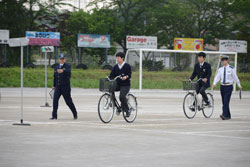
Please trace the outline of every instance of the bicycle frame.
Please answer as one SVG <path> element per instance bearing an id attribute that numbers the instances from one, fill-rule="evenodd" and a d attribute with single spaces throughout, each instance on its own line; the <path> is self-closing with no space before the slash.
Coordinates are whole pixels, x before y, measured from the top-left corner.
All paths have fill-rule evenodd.
<path id="1" fill-rule="evenodd" d="M 191 93 L 194 94 L 195 100 L 196 98 L 198 110 L 201 110 L 205 108 L 202 103 L 202 100 L 199 98 L 196 90 L 191 90 L 193 91 L 189 90 L 188 89 L 187 93 Z M 202 81 L 202 78 L 201 78 L 196 81 L 197 84 L 201 79 Z"/>
<path id="2" fill-rule="evenodd" d="M 121 106 L 118 102 L 115 96 L 115 93 L 111 93 L 112 101 L 113 101 L 115 106 L 117 109 L 121 109 Z"/>

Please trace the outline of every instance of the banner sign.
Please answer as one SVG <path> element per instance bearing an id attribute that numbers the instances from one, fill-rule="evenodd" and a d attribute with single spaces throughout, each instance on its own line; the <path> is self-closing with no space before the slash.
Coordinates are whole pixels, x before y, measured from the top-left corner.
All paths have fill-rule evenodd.
<path id="1" fill-rule="evenodd" d="M 157 37 L 151 36 L 126 36 L 126 48 L 129 49 L 137 49 L 144 48 L 157 49 Z"/>
<path id="2" fill-rule="evenodd" d="M 226 52 L 234 52 L 243 53 L 247 53 L 247 41 L 237 40 L 220 40 L 219 43 L 219 51 Z"/>
<path id="3" fill-rule="evenodd" d="M 110 48 L 110 35 L 106 35 L 90 34 L 78 34 L 78 39 L 77 41 L 78 47 L 82 47 L 99 48 Z"/>
<path id="4" fill-rule="evenodd" d="M 58 32 L 40 32 L 30 31 L 26 31 L 26 36 L 29 40 L 29 45 L 33 45 L 50 46 L 60 46 L 60 33 Z"/>
<path id="5" fill-rule="evenodd" d="M 174 41 L 174 50 L 184 50 L 199 51 L 203 51 L 203 39 L 187 38 L 175 38 Z"/>
<path id="6" fill-rule="evenodd" d="M 8 44 L 9 40 L 9 30 L 0 30 L 0 44 Z"/>
<path id="7" fill-rule="evenodd" d="M 16 47 L 27 46 L 29 42 L 29 39 L 26 37 L 23 37 L 19 38 L 10 38 L 9 41 L 9 46 L 12 47 Z"/>

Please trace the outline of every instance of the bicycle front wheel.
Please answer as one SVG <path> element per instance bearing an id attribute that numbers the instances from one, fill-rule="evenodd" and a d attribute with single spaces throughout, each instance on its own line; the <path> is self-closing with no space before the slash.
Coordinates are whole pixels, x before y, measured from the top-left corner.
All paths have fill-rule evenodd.
<path id="1" fill-rule="evenodd" d="M 114 103 L 112 99 L 110 94 L 106 93 L 102 95 L 99 100 L 98 107 L 98 113 L 99 117 L 103 123 L 108 123 L 112 120 L 114 113 Z"/>
<path id="2" fill-rule="evenodd" d="M 210 106 L 207 106 L 203 107 L 202 111 L 205 118 L 210 118 L 212 116 L 214 109 L 214 102 L 213 95 L 211 93 L 207 93 L 208 100 L 210 101 Z M 205 103 L 203 99 L 202 105 L 203 104 Z"/>
<path id="3" fill-rule="evenodd" d="M 194 118 L 197 112 L 197 100 L 194 95 L 193 93 L 188 93 L 184 98 L 183 105 L 183 109 L 185 116 L 189 119 L 190 119 Z"/>
<path id="4" fill-rule="evenodd" d="M 135 118 L 136 120 L 137 112 L 137 101 L 135 96 L 131 94 L 128 94 L 127 96 L 127 100 L 130 112 L 130 116 L 128 117 L 126 116 L 126 112 L 123 111 L 123 116 L 126 121 L 126 122 L 130 123 L 134 122 Z"/>

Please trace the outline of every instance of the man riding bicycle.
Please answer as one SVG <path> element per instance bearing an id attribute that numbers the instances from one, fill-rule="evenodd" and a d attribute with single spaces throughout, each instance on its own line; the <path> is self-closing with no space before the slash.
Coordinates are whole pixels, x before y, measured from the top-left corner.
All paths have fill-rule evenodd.
<path id="1" fill-rule="evenodd" d="M 211 67 L 209 63 L 205 62 L 206 54 L 204 52 L 200 52 L 197 57 L 198 57 L 198 63 L 195 64 L 193 73 L 189 79 L 191 82 L 197 75 L 198 81 L 198 86 L 196 90 L 197 94 L 200 93 L 202 95 L 203 99 L 205 102 L 206 103 L 205 106 L 210 106 L 210 101 L 209 101 L 206 93 L 205 90 L 210 87 L 210 78 L 212 74 Z"/>
<path id="2" fill-rule="evenodd" d="M 122 110 L 126 112 L 126 117 L 129 117 L 131 112 L 130 113 L 129 107 L 127 101 L 126 95 L 129 93 L 130 89 L 130 84 L 131 86 L 130 80 L 132 72 L 131 71 L 131 66 L 123 60 L 125 60 L 125 54 L 121 52 L 118 52 L 116 55 L 116 59 L 117 63 L 113 68 L 110 74 L 109 79 L 113 79 L 118 76 L 122 76 L 116 80 L 117 82 L 117 86 L 116 91 L 120 91 L 120 95 L 119 98 L 121 102 L 121 104 Z M 122 111 L 117 111 L 119 115 L 119 113 Z"/>

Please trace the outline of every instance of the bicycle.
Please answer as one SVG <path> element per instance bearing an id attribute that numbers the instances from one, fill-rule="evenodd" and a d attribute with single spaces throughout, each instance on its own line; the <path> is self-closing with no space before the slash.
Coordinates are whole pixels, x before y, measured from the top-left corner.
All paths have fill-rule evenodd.
<path id="1" fill-rule="evenodd" d="M 184 98 L 183 105 L 183 109 L 185 116 L 189 119 L 190 119 L 194 118 L 197 112 L 197 110 L 202 110 L 203 114 L 205 118 L 209 118 L 212 116 L 214 109 L 214 103 L 213 94 L 208 92 L 207 94 L 206 92 L 209 101 L 210 103 L 210 105 L 206 106 L 204 99 L 200 100 L 196 91 L 199 85 L 199 83 L 198 82 L 202 79 L 200 79 L 195 82 L 187 81 L 183 81 L 183 89 L 188 91 L 185 97 Z"/>
<path id="2" fill-rule="evenodd" d="M 104 123 L 108 123 L 112 120 L 115 110 L 118 116 L 122 111 L 123 115 L 123 116 L 126 122 L 131 123 L 136 119 L 137 113 L 137 102 L 136 98 L 133 94 L 129 93 L 127 95 L 127 99 L 130 112 L 130 116 L 128 117 L 126 117 L 126 112 L 122 110 L 121 106 L 116 99 L 115 94 L 115 90 L 117 86 L 117 84 L 116 80 L 119 78 L 121 78 L 121 76 L 118 76 L 111 80 L 108 78 L 109 77 L 100 79 L 100 82 L 99 89 L 101 92 L 105 92 L 100 98 L 98 104 L 98 113 L 100 120 Z"/>

